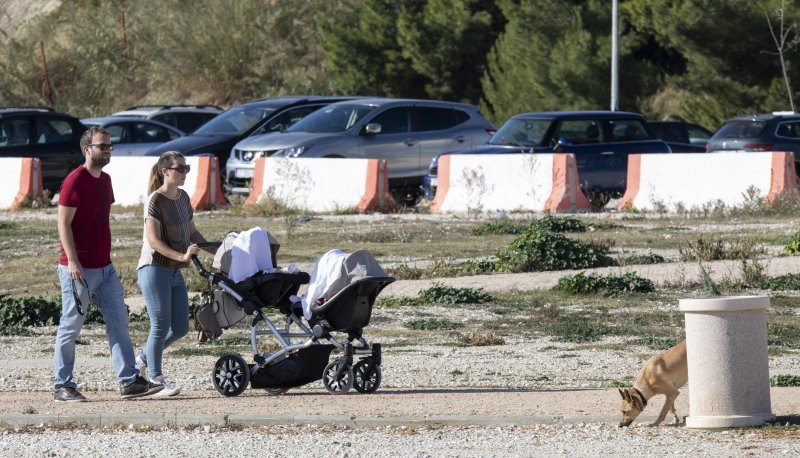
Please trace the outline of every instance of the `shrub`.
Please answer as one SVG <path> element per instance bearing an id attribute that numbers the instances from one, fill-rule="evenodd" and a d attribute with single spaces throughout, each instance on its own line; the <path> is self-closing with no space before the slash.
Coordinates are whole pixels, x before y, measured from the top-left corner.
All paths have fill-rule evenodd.
<path id="1" fill-rule="evenodd" d="M 800 254 L 800 232 L 796 232 L 792 237 L 787 245 L 785 246 L 784 251 L 787 254 L 792 255 L 796 255 Z"/>
<path id="2" fill-rule="evenodd" d="M 497 263 L 496 261 L 488 260 L 476 260 L 470 259 L 460 265 L 460 272 L 463 274 L 481 274 L 494 272 L 498 270 Z"/>
<path id="3" fill-rule="evenodd" d="M 722 260 L 745 259 L 751 259 L 765 252 L 764 248 L 758 245 L 753 241 L 746 238 L 735 239 L 725 242 L 721 238 L 711 239 L 699 237 L 695 243 L 689 242 L 684 246 L 679 246 L 679 257 L 681 261 L 703 261 Z"/>
<path id="4" fill-rule="evenodd" d="M 776 375 L 769 378 L 770 386 L 785 387 L 796 387 L 800 386 L 800 376 L 792 375 Z"/>
<path id="5" fill-rule="evenodd" d="M 472 234 L 477 236 L 486 235 L 502 235 L 506 234 L 517 235 L 523 233 L 527 227 L 527 225 L 505 220 L 497 220 L 493 221 L 487 222 L 472 230 Z"/>
<path id="6" fill-rule="evenodd" d="M 435 284 L 434 286 L 420 292 L 418 296 L 420 300 L 430 303 L 443 304 L 480 303 L 490 301 L 492 297 L 481 289 L 469 288 L 458 288 L 447 286 L 440 284 Z"/>
<path id="7" fill-rule="evenodd" d="M 406 264 L 405 263 L 397 267 L 387 269 L 387 274 L 399 279 L 407 280 L 436 278 L 441 277 L 452 277 L 460 275 L 460 269 L 452 263 L 444 260 L 436 260 L 426 267 L 413 267 Z"/>
<path id="8" fill-rule="evenodd" d="M 23 328 L 36 326 L 57 325 L 60 318 L 62 305 L 60 299 L 42 296 L 31 296 L 13 297 L 9 295 L 0 295 L 0 334 L 8 335 L 12 334 L 19 335 L 28 333 Z M 96 305 L 91 305 L 84 310 L 87 315 L 86 323 L 103 323 L 103 317 Z"/>
<path id="9" fill-rule="evenodd" d="M 776 291 L 796 290 L 800 290 L 800 274 L 795 274 L 791 273 L 775 277 L 766 277 L 756 284 L 756 286 L 762 289 L 766 289 Z"/>
<path id="10" fill-rule="evenodd" d="M 640 277 L 633 272 L 629 272 L 622 275 L 612 275 L 602 276 L 595 274 L 586 275 L 582 272 L 575 275 L 570 275 L 560 278 L 558 282 L 553 288 L 554 291 L 559 291 L 574 295 L 584 294 L 601 294 L 605 296 L 619 295 L 632 292 L 639 293 L 647 293 L 655 290 L 654 284 L 651 280 Z"/>
<path id="11" fill-rule="evenodd" d="M 622 258 L 619 260 L 619 264 L 623 266 L 628 265 L 659 264 L 668 262 L 663 256 L 650 252 L 651 253 L 643 254 L 633 255 Z"/>
<path id="12" fill-rule="evenodd" d="M 584 232 L 587 230 L 587 226 L 578 219 L 566 217 L 556 217 L 550 214 L 546 214 L 543 218 L 533 221 L 530 226 L 533 228 L 537 228 L 554 232 Z"/>
<path id="13" fill-rule="evenodd" d="M 609 250 L 606 246 L 572 240 L 562 235 L 548 231 L 534 228 L 528 228 L 525 233 L 513 240 L 505 250 L 500 251 L 497 255 L 498 259 L 497 270 L 501 271 L 516 272 L 545 271 L 571 269 L 581 269 L 614 265 L 615 261 L 607 255 Z"/>

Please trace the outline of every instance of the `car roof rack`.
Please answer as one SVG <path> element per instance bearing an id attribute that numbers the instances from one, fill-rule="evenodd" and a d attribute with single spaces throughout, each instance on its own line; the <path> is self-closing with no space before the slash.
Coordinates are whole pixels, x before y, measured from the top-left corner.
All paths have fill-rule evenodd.
<path id="1" fill-rule="evenodd" d="M 53 108 L 48 106 L 0 106 L 0 110 L 34 110 L 43 111 L 54 112 L 57 111 Z"/>
<path id="2" fill-rule="evenodd" d="M 773 114 L 771 115 L 792 115 L 797 114 L 793 111 L 775 111 L 771 113 Z"/>
<path id="3" fill-rule="evenodd" d="M 177 104 L 173 105 L 147 105 L 135 106 L 127 108 L 124 111 L 140 109 L 157 109 L 180 108 L 195 108 L 199 109 L 208 108 L 213 109 L 224 110 L 220 107 L 215 105 L 204 104 L 200 105 L 182 104 Z"/>

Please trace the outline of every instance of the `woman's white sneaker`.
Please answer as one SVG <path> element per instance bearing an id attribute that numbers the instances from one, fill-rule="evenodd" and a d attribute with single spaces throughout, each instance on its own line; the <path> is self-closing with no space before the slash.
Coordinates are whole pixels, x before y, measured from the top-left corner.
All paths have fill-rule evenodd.
<path id="1" fill-rule="evenodd" d="M 175 396 L 181 393 L 181 388 L 173 386 L 165 382 L 163 375 L 160 375 L 153 378 L 153 382 L 160 384 L 165 387 L 155 395 L 159 397 L 164 397 Z"/>

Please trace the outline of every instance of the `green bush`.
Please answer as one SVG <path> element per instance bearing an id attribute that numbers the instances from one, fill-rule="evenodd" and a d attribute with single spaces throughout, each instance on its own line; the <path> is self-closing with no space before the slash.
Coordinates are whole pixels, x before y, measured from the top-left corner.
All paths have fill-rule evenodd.
<path id="1" fill-rule="evenodd" d="M 620 259 L 619 264 L 623 266 L 630 265 L 635 265 L 656 264 L 665 263 L 668 261 L 662 256 L 657 254 L 650 252 L 652 253 L 634 255 L 628 256 Z"/>
<path id="2" fill-rule="evenodd" d="M 787 254 L 792 255 L 796 255 L 800 254 L 800 232 L 796 232 L 792 237 L 787 245 L 785 246 L 784 251 Z"/>
<path id="3" fill-rule="evenodd" d="M 497 271 L 520 272 L 545 271 L 571 269 L 581 269 L 614 265 L 615 261 L 608 255 L 609 249 L 605 246 L 572 240 L 562 235 L 548 231 L 531 227 L 527 229 L 525 233 L 513 240 L 506 249 L 497 253 L 498 260 Z"/>
<path id="4" fill-rule="evenodd" d="M 756 284 L 758 288 L 776 291 L 796 290 L 800 290 L 800 274 L 795 274 L 791 273 L 775 277 L 766 277 Z"/>
<path id="5" fill-rule="evenodd" d="M 506 220 L 497 220 L 484 223 L 480 226 L 472 230 L 472 234 L 477 236 L 486 235 L 502 235 L 506 234 L 517 235 L 523 233 L 528 226 L 524 224 Z"/>
<path id="6" fill-rule="evenodd" d="M 584 232 L 587 230 L 587 226 L 578 219 L 566 217 L 556 217 L 550 214 L 546 214 L 543 218 L 536 220 L 531 223 L 530 227 L 555 232 Z"/>
<path id="7" fill-rule="evenodd" d="M 9 295 L 0 295 L 0 335 L 14 335 L 27 334 L 24 328 L 37 326 L 58 325 L 61 313 L 61 301 L 50 297 L 40 296 L 31 296 L 13 297 Z M 102 315 L 96 305 L 90 305 L 86 311 L 87 315 L 86 323 L 103 323 Z"/>
<path id="8" fill-rule="evenodd" d="M 496 261 L 488 260 L 476 260 L 470 259 L 465 262 L 459 266 L 462 274 L 470 275 L 475 274 L 482 274 L 494 272 L 498 270 Z"/>
<path id="9" fill-rule="evenodd" d="M 574 275 L 570 275 L 560 278 L 558 283 L 551 289 L 573 295 L 600 294 L 607 296 L 619 295 L 629 293 L 648 293 L 655 290 L 655 285 L 651 280 L 640 277 L 634 272 L 629 272 L 622 275 L 612 275 L 602 276 L 595 274 L 591 274 L 587 275 L 583 272 Z"/>
<path id="10" fill-rule="evenodd" d="M 785 387 L 796 387 L 800 386 L 800 376 L 792 375 L 776 375 L 769 378 L 770 386 Z"/>
<path id="11" fill-rule="evenodd" d="M 491 301 L 492 297 L 481 289 L 469 288 L 458 288 L 447 286 L 440 284 L 435 284 L 434 286 L 422 291 L 418 295 L 419 299 L 428 303 L 445 304 L 481 303 Z"/>

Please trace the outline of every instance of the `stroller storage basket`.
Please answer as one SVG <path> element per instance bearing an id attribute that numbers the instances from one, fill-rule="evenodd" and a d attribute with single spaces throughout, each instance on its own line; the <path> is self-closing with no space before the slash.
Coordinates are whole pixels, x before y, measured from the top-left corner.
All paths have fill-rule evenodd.
<path id="1" fill-rule="evenodd" d="M 301 349 L 274 363 L 258 369 L 251 375 L 250 384 L 251 388 L 295 388 L 316 381 L 320 379 L 332 351 L 335 347 L 331 345 L 313 345 L 307 348 Z"/>

